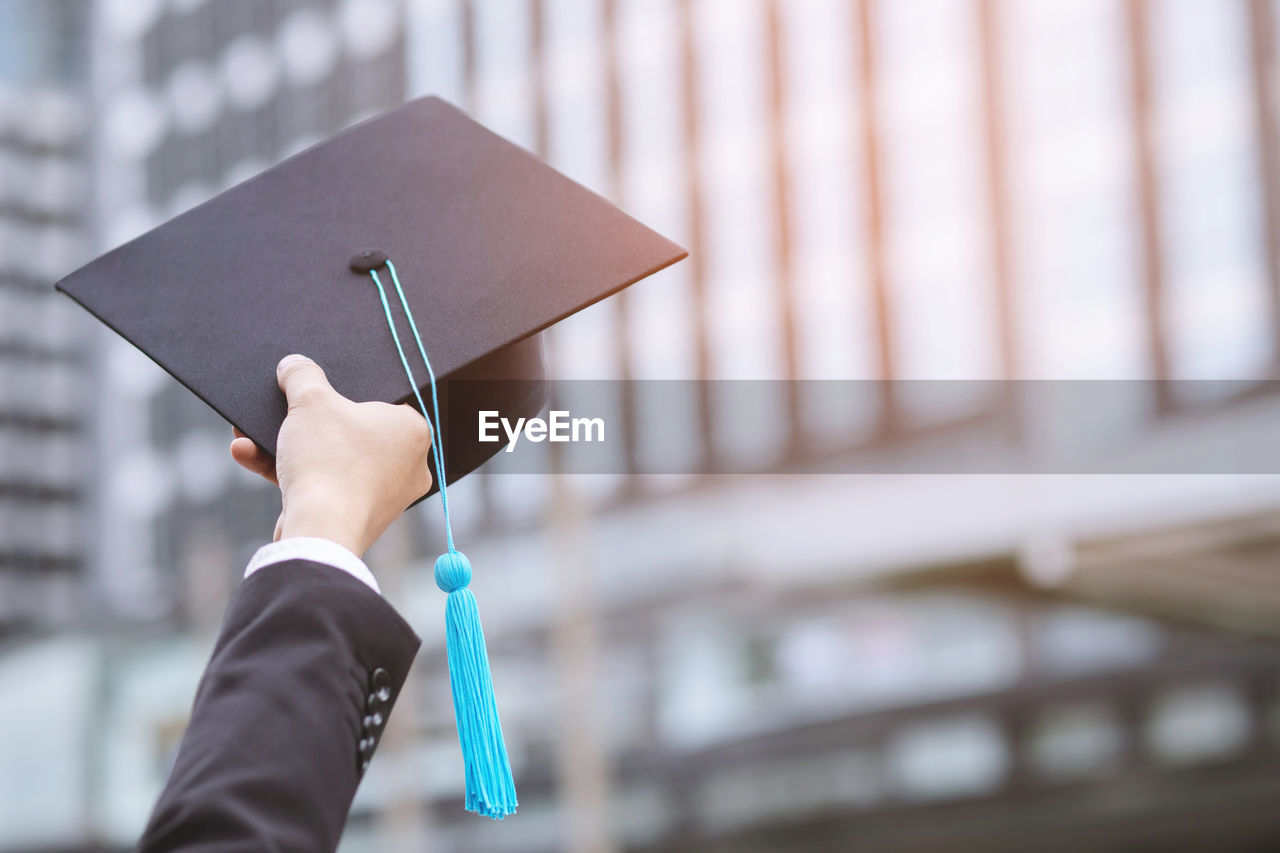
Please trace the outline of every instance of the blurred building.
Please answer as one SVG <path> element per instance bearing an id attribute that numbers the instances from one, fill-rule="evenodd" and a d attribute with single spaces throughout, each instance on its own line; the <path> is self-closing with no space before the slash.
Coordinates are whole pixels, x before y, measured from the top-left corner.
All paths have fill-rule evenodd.
<path id="1" fill-rule="evenodd" d="M 76 2 L 15 2 L 0 5 L 0 635 L 78 626 L 87 614 L 84 530 L 89 517 L 86 493 L 93 397 L 85 376 L 87 324 L 51 287 L 52 282 L 85 261 L 91 248 L 86 204 L 92 193 L 87 149 L 88 105 L 83 89 L 86 34 Z"/>
<path id="2" fill-rule="evenodd" d="M 419 94 L 438 93 L 690 248 L 690 260 L 570 320 L 546 337 L 553 374 L 564 379 L 871 380 L 862 399 L 833 398 L 820 383 L 778 383 L 778 402 L 746 417 L 714 382 L 688 384 L 680 413 L 648 406 L 639 385 L 617 384 L 605 417 L 627 436 L 610 474 L 476 475 L 456 487 L 456 534 L 473 562 L 522 803 L 518 817 L 496 824 L 465 815 L 431 560 L 439 546 L 437 503 L 411 512 L 369 556 L 389 595 L 427 639 L 414 676 L 357 798 L 343 850 L 1065 850 L 1271 850 L 1280 843 L 1273 778 L 1280 736 L 1280 604 L 1270 567 L 1280 555 L 1280 481 L 1273 475 L 826 476 L 812 473 L 856 453 L 967 445 L 974 424 L 1009 424 L 1027 445 L 1076 439 L 1085 419 L 1027 419 L 1014 384 L 956 383 L 949 395 L 923 394 L 908 380 L 1233 379 L 1233 384 L 1151 384 L 1124 421 L 1089 425 L 1116 442 L 1182 448 L 1212 441 L 1266 442 L 1280 409 L 1269 385 L 1280 349 L 1277 3 L 1264 0 L 414 0 L 402 3 L 126 1 L 96 3 L 97 220 L 111 246 L 361 116 Z M 247 556 L 270 534 L 277 498 L 226 462 L 226 426 L 146 360 L 104 334 L 95 361 L 108 393 L 97 407 L 104 470 L 95 562 L 116 631 L 13 649 L 0 660 L 1 683 L 20 683 L 57 667 L 62 727 L 81 740 L 3 746 L 25 772 L 1 771 L 0 849 L 126 849 L 163 781 L 222 602 Z M 678 415 L 700 424 L 687 469 L 756 470 L 757 476 L 653 475 L 652 424 Z M 21 731 L 23 702 L 0 710 Z"/>

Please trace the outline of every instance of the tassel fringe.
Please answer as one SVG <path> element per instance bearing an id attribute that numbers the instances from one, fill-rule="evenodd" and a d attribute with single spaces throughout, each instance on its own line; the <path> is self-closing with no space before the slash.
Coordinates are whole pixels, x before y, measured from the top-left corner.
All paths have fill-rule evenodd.
<path id="1" fill-rule="evenodd" d="M 452 550 L 441 556 L 436 563 L 436 583 L 448 593 L 446 604 L 446 643 L 457 730 L 465 767 L 466 809 L 491 818 L 500 819 L 515 812 L 518 804 L 513 777 L 497 711 L 487 650 L 475 596 L 466 586 L 470 580 L 470 566 L 465 555 Z"/>

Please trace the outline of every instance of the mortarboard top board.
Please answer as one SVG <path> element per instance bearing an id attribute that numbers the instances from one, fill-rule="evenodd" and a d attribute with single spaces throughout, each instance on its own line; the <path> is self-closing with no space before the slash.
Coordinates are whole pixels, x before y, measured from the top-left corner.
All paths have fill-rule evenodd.
<path id="1" fill-rule="evenodd" d="M 357 401 L 407 402 L 414 399 L 367 267 L 384 256 L 393 260 L 440 384 L 446 472 L 450 483 L 479 466 L 503 445 L 477 442 L 476 410 L 495 409 L 508 417 L 529 417 L 542 408 L 546 392 L 538 331 L 686 256 L 684 250 L 438 98 L 422 98 L 361 123 L 204 203 L 86 265 L 56 286 L 130 341 L 273 456 L 278 432 L 287 409 L 275 381 L 275 364 L 295 351 L 319 362 L 337 392 Z"/>

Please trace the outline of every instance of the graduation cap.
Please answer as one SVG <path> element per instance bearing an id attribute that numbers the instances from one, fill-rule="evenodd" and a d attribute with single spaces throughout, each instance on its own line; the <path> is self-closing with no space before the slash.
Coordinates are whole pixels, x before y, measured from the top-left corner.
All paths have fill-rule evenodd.
<path id="1" fill-rule="evenodd" d="M 682 249 L 438 98 L 422 98 L 361 123 L 204 203 L 86 265 L 56 286 L 127 339 L 273 456 L 287 404 L 275 381 L 275 364 L 288 353 L 304 353 L 320 364 L 335 389 L 352 400 L 414 403 L 435 428 L 435 487 L 441 490 L 449 549 L 436 563 L 436 582 L 449 593 L 447 641 L 459 736 L 466 764 L 467 808 L 497 818 L 515 810 L 515 794 L 493 699 L 487 659 L 469 583 L 470 567 L 448 531 L 447 484 L 473 470 L 503 446 L 479 441 L 476 412 L 495 409 L 505 416 L 533 417 L 545 403 L 546 390 L 539 331 L 686 256 Z"/>

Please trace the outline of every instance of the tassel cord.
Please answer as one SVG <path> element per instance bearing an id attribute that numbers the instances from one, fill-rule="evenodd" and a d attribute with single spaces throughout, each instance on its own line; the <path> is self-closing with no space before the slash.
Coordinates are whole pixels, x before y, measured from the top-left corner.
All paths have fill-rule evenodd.
<path id="1" fill-rule="evenodd" d="M 397 275 L 394 264 L 388 259 L 386 265 L 390 271 L 392 280 L 419 351 L 428 373 L 432 402 L 432 412 L 428 412 L 398 334 L 384 286 L 375 269 L 369 272 L 377 287 L 380 299 L 399 357 L 411 384 L 412 390 L 421 411 L 432 427 L 432 449 L 444 518 L 448 552 L 455 552 L 455 548 L 448 504 L 444 459 L 440 446 L 442 442 L 441 422 L 439 409 L 436 377 Z"/>

